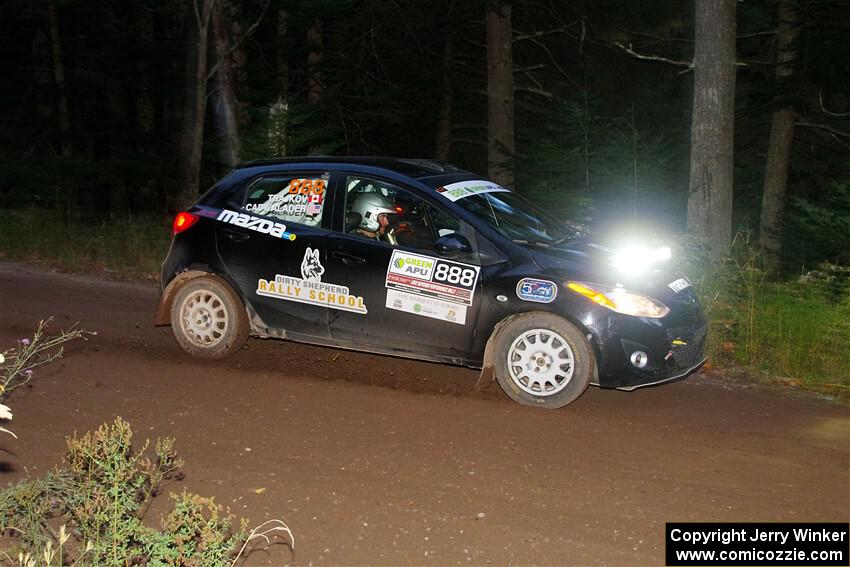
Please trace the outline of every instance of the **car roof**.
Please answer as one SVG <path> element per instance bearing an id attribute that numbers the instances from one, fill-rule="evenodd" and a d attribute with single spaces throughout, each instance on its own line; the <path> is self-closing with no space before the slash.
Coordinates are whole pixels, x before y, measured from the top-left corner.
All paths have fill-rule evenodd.
<path id="1" fill-rule="evenodd" d="M 477 179 L 481 176 L 457 167 L 449 162 L 440 160 L 386 157 L 342 156 L 311 156 L 248 161 L 239 165 L 235 169 L 240 169 L 260 167 L 287 166 L 302 164 L 347 165 L 354 165 L 381 168 L 416 179 L 430 186 L 434 187 L 457 180 L 463 180 L 473 178 Z"/>

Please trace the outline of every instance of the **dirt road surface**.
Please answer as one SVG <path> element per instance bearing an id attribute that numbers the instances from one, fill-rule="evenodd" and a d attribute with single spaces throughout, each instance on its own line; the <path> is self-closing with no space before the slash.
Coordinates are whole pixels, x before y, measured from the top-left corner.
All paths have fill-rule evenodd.
<path id="1" fill-rule="evenodd" d="M 185 479 L 171 482 L 166 491 L 188 490 L 214 497 L 254 524 L 270 518 L 284 519 L 296 535 L 295 552 L 282 543 L 251 554 L 246 565 L 663 565 L 665 521 L 850 521 L 850 409 L 835 403 L 789 392 L 727 384 L 703 373 L 679 383 L 627 393 L 593 389 L 572 406 L 555 412 L 522 407 L 508 400 L 495 385 L 480 393 L 473 390 L 477 375 L 473 370 L 255 338 L 232 359 L 210 364 L 189 359 L 177 347 L 168 329 L 151 326 L 159 289 L 153 283 L 116 283 L 0 263 L 0 346 L 30 334 L 38 319 L 54 316 L 56 328 L 76 322 L 100 333 L 86 343 L 72 346 L 62 361 L 40 371 L 31 388 L 19 390 L 8 401 L 16 414 L 11 426 L 20 438 L 0 437 L 0 484 L 42 473 L 62 459 L 66 434 L 90 430 L 118 415 L 132 422 L 137 439 L 173 436 L 185 462 Z M 153 511 L 167 509 L 167 497 L 160 496 Z"/>

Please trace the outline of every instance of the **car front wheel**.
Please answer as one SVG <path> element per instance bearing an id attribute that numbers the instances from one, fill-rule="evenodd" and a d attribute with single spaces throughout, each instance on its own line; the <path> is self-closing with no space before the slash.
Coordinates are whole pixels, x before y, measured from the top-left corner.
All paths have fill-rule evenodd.
<path id="1" fill-rule="evenodd" d="M 225 357 L 236 351 L 244 344 L 249 332 L 249 324 L 244 306 L 233 290 L 220 278 L 213 276 L 203 276 L 189 281 L 177 290 L 171 306 L 171 324 L 173 333 L 179 345 L 192 356 L 216 359 Z"/>
<path id="2" fill-rule="evenodd" d="M 522 404 L 553 409 L 565 406 L 579 398 L 589 385 L 595 366 L 593 351 L 584 335 L 572 324 L 560 317 L 547 313 L 527 313 L 511 321 L 499 331 L 494 343 L 495 373 L 501 387 L 512 399 Z"/>

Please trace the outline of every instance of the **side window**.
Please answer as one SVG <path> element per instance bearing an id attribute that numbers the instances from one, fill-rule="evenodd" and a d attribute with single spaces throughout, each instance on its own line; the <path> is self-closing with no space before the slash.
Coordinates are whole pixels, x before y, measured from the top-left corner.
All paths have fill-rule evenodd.
<path id="1" fill-rule="evenodd" d="M 317 226 L 321 225 L 330 173 L 313 176 L 294 175 L 262 177 L 252 182 L 246 192 L 243 210 L 255 214 L 282 220 L 288 223 L 296 223 L 309 226 Z"/>
<path id="2" fill-rule="evenodd" d="M 423 251 L 433 251 L 435 241 L 438 237 L 455 232 L 460 232 L 461 227 L 459 221 L 444 211 L 428 203 L 410 191 L 383 180 L 358 176 L 348 176 L 345 181 L 346 199 L 345 232 L 365 238 L 376 240 L 392 246 L 401 246 Z"/>

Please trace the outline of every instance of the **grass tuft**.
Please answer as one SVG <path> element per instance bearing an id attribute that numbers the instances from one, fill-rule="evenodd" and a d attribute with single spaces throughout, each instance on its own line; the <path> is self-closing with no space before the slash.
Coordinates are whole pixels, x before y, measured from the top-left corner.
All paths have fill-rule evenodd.
<path id="1" fill-rule="evenodd" d="M 4 219 L 0 226 L 0 253 L 10 259 L 44 263 L 76 272 L 108 272 L 118 277 L 135 278 L 141 277 L 150 278 L 157 276 L 161 262 L 167 253 L 170 240 L 170 226 L 164 218 L 158 215 L 141 215 L 119 219 L 88 219 L 78 215 L 66 215 L 58 210 L 28 208 L 3 211 Z"/>

